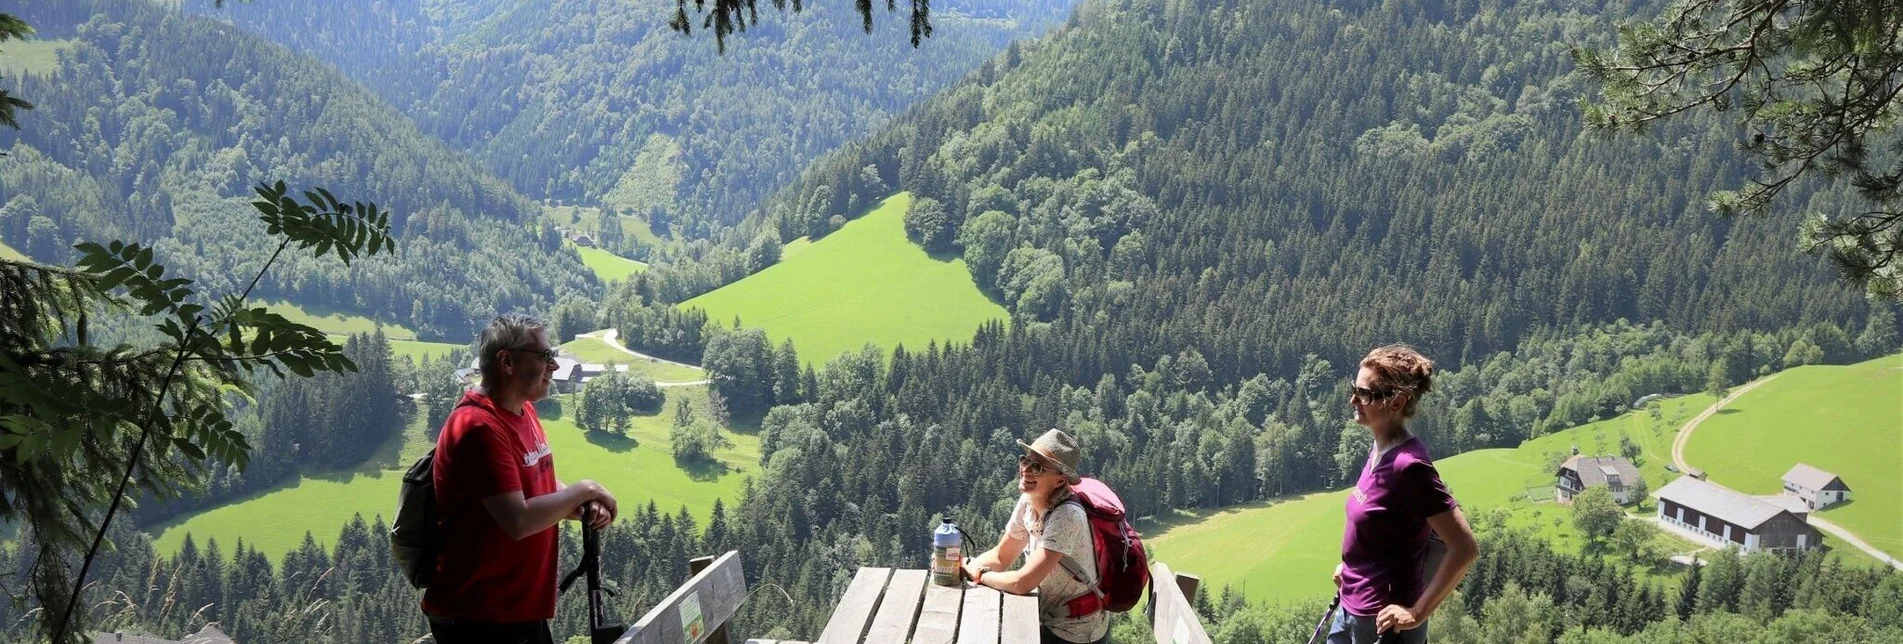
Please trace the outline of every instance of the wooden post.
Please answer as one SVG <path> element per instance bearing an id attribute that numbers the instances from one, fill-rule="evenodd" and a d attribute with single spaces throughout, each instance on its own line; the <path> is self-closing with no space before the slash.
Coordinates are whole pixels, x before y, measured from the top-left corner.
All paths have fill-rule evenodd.
<path id="1" fill-rule="evenodd" d="M 1191 598 L 1200 585 L 1200 578 L 1192 575 L 1174 573 L 1164 563 L 1158 562 L 1151 566 L 1151 630 L 1157 644 L 1210 644 L 1211 640 L 1194 608 Z"/>
<path id="2" fill-rule="evenodd" d="M 713 564 L 717 557 L 709 555 L 690 559 L 690 579 L 703 571 Z M 705 640 L 705 644 L 728 644 L 728 632 L 726 624 L 722 623 L 719 627 L 712 631 Z"/>
<path id="3" fill-rule="evenodd" d="M 1200 582 L 1200 577 L 1194 574 L 1182 573 L 1175 573 L 1175 582 L 1177 586 L 1181 591 L 1184 598 L 1190 602 L 1193 607 Z"/>

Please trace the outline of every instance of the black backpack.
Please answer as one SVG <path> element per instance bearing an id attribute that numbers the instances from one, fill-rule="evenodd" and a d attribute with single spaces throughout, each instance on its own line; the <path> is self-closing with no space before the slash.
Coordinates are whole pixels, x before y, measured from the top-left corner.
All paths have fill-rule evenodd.
<path id="1" fill-rule="evenodd" d="M 419 589 L 427 588 L 431 582 L 447 525 L 439 526 L 433 478 L 434 448 L 415 461 L 405 473 L 401 482 L 397 507 L 389 535 L 391 551 L 400 571 L 412 586 Z M 465 401 L 452 410 L 452 415 L 461 408 L 473 404 Z"/>

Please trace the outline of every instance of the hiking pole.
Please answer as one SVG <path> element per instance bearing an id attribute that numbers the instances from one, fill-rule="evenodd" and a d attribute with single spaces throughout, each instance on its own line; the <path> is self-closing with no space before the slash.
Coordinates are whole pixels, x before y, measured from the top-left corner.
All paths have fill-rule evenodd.
<path id="1" fill-rule="evenodd" d="M 1317 644 L 1322 641 L 1325 634 L 1331 625 L 1336 612 L 1340 606 L 1340 596 L 1338 594 L 1331 599 L 1329 607 L 1320 621 L 1315 628 L 1308 644 Z"/>
<path id="2" fill-rule="evenodd" d="M 611 644 L 621 636 L 626 629 L 625 625 L 606 623 L 603 593 L 614 595 L 613 591 L 602 586 L 599 569 L 599 535 L 592 525 L 593 514 L 597 512 L 595 503 L 583 504 L 581 516 L 583 545 L 582 557 L 577 567 L 564 578 L 559 587 L 559 592 L 566 592 L 576 579 L 585 576 L 587 583 L 587 596 L 589 619 L 591 644 Z"/>

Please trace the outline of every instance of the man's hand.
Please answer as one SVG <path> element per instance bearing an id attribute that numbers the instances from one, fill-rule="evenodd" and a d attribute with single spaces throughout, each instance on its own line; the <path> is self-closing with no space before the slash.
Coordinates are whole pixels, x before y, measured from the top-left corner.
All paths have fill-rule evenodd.
<path id="1" fill-rule="evenodd" d="M 1376 617 L 1377 633 L 1394 632 L 1412 630 L 1420 627 L 1426 615 L 1418 615 L 1410 608 L 1401 606 L 1397 604 L 1390 604 L 1381 610 Z"/>
<path id="2" fill-rule="evenodd" d="M 591 480 L 581 480 L 573 486 L 585 490 L 586 500 L 577 506 L 569 518 L 580 520 L 581 516 L 581 509 L 586 506 L 593 506 L 594 511 L 591 517 L 590 526 L 598 530 L 604 529 L 614 522 L 618 509 L 614 496 L 599 484 Z"/>
<path id="3" fill-rule="evenodd" d="M 1339 590 L 1343 582 L 1343 574 L 1345 571 L 1345 563 L 1338 563 L 1338 564 L 1333 573 L 1333 581 Z"/>

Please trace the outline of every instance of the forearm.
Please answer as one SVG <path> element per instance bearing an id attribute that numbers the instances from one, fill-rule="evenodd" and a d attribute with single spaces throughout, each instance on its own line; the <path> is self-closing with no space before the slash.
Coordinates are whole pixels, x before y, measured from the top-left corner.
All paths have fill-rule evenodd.
<path id="1" fill-rule="evenodd" d="M 1041 580 L 1031 581 L 1028 569 L 1021 568 L 1016 570 L 999 570 L 985 573 L 981 581 L 982 585 L 1009 593 L 1023 595 L 1036 588 Z"/>
<path id="2" fill-rule="evenodd" d="M 979 554 L 972 557 L 968 565 L 973 569 L 983 567 L 987 567 L 993 569 L 1004 568 L 998 547 L 994 547 Z"/>
<path id="3" fill-rule="evenodd" d="M 546 530 L 575 513 L 578 506 L 592 499 L 593 495 L 587 488 L 567 487 L 557 492 L 528 499 L 513 514 L 510 524 L 503 527 L 511 539 L 519 540 Z"/>
<path id="4" fill-rule="evenodd" d="M 1470 540 L 1463 543 L 1450 543 L 1445 557 L 1436 573 L 1413 606 L 1408 611 L 1421 620 L 1432 615 L 1445 600 L 1456 589 L 1468 570 L 1477 559 L 1477 545 Z"/>

